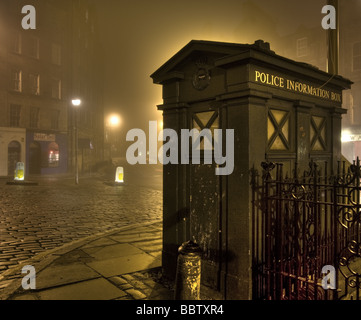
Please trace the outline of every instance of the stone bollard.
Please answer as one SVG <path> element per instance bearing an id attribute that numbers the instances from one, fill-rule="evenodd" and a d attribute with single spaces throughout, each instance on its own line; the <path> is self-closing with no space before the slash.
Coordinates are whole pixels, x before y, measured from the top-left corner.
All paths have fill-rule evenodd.
<path id="1" fill-rule="evenodd" d="M 202 250 L 199 246 L 191 241 L 189 241 L 184 243 L 179 247 L 178 251 L 177 270 L 175 284 L 175 300 L 200 300 L 200 290 L 201 268 L 201 254 Z"/>
<path id="2" fill-rule="evenodd" d="M 124 171 L 123 167 L 117 167 L 116 172 L 115 179 L 115 183 L 124 183 Z"/>

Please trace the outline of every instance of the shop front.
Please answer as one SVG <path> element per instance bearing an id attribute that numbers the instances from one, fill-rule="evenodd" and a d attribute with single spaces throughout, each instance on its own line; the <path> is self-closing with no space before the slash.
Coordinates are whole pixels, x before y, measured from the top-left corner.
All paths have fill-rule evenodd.
<path id="1" fill-rule="evenodd" d="M 27 132 L 26 157 L 26 171 L 29 174 L 38 174 L 45 175 L 67 173 L 67 136 L 64 134 L 37 132 Z"/>

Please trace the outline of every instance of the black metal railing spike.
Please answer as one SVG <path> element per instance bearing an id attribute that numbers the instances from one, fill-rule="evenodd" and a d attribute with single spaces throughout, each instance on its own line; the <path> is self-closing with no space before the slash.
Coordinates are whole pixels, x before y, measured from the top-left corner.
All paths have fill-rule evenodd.
<path id="1" fill-rule="evenodd" d="M 272 178 L 271 173 L 271 172 L 276 166 L 276 164 L 272 162 L 263 162 L 262 161 L 261 166 L 263 169 L 263 176 L 262 174 L 263 180 L 267 180 L 271 178 Z"/>

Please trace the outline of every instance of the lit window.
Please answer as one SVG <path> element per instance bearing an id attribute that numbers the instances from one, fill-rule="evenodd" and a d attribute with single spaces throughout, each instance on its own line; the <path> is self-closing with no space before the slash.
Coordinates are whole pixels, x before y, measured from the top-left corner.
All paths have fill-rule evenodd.
<path id="1" fill-rule="evenodd" d="M 353 71 L 360 70 L 361 70 L 361 42 L 358 42 L 353 45 Z"/>
<path id="2" fill-rule="evenodd" d="M 322 151 L 326 150 L 327 145 L 326 144 L 327 140 L 326 139 L 326 118 L 323 117 L 313 116 L 311 118 L 310 134 L 310 138 L 311 148 L 314 151 Z"/>
<path id="3" fill-rule="evenodd" d="M 11 104 L 10 107 L 10 126 L 13 127 L 19 127 L 20 125 L 21 105 Z"/>
<path id="4" fill-rule="evenodd" d="M 303 57 L 308 55 L 308 39 L 309 38 L 305 37 L 297 40 L 297 57 Z"/>
<path id="5" fill-rule="evenodd" d="M 290 135 L 289 137 L 290 131 L 290 113 L 287 111 L 273 109 L 269 110 L 268 117 L 267 133 L 268 137 L 268 143 L 269 149 L 273 151 L 286 150 L 290 150 Z"/>
<path id="6" fill-rule="evenodd" d="M 12 73 L 12 88 L 13 90 L 18 92 L 22 92 L 22 71 L 17 70 L 13 70 Z"/>
<path id="7" fill-rule="evenodd" d="M 51 167 L 58 167 L 59 165 L 59 147 L 57 143 L 55 142 L 53 142 L 49 144 L 48 149 L 48 166 Z"/>
<path id="8" fill-rule="evenodd" d="M 30 74 L 29 76 L 30 88 L 30 92 L 35 95 L 39 95 L 40 93 L 40 76 L 38 75 Z"/>

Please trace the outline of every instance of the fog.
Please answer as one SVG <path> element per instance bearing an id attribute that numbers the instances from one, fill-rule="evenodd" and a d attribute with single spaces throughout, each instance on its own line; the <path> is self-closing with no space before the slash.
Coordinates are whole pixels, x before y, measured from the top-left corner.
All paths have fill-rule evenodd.
<path id="1" fill-rule="evenodd" d="M 262 39 L 271 43 L 271 49 L 275 50 L 278 38 L 292 33 L 302 26 L 310 28 L 321 26 L 322 15 L 321 10 L 327 0 L 286 1 L 282 0 L 229 0 L 225 1 L 205 0 L 166 0 L 138 0 L 134 1 L 116 0 L 96 1 L 101 41 L 105 64 L 104 106 L 106 114 L 116 111 L 122 116 L 122 134 L 132 128 L 146 128 L 149 120 L 161 120 L 161 112 L 157 111 L 156 105 L 162 103 L 162 96 L 161 87 L 153 84 L 150 75 L 192 39 L 245 43 L 252 43 L 256 40 Z"/>

